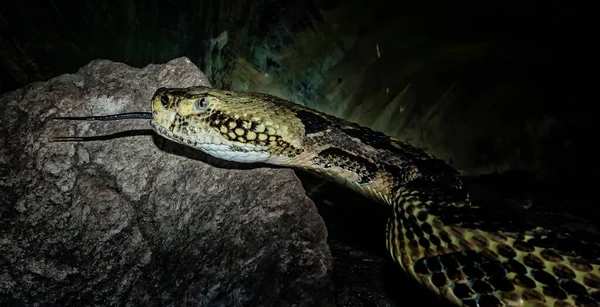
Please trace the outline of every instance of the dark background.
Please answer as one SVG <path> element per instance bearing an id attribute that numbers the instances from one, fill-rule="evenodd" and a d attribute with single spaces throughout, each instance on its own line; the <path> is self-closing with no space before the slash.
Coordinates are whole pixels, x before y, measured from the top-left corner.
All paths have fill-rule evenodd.
<path id="1" fill-rule="evenodd" d="M 215 87 L 268 92 L 382 131 L 422 147 L 451 163 L 465 175 L 476 175 L 519 169 L 530 171 L 540 180 L 581 179 L 586 182 L 599 176 L 597 163 L 591 163 L 595 133 L 593 102 L 586 93 L 592 85 L 594 55 L 593 22 L 583 14 L 586 8 L 572 2 L 501 1 L 492 3 L 473 1 L 443 2 L 408 1 L 391 4 L 386 1 L 203 1 L 17 1 L 0 8 L 0 93 L 73 71 L 95 59 L 107 59 L 138 67 L 153 63 L 163 63 L 180 56 L 187 56 L 206 73 Z"/>
<path id="2" fill-rule="evenodd" d="M 567 211 L 586 218 L 596 225 L 600 168 L 597 158 L 596 95 L 592 95 L 597 53 L 593 19 L 586 14 L 591 8 L 567 1 L 363 1 L 228 1 L 212 0 L 190 1 L 130 1 L 17 1 L 0 7 L 0 93 L 66 73 L 71 73 L 94 59 L 107 59 L 138 67 L 186 56 L 205 72 L 215 87 L 271 93 L 305 105 L 373 128 L 426 149 L 459 169 L 482 198 L 539 204 L 558 214 Z M 344 205 L 356 200 L 333 188 L 301 174 L 309 193 L 317 203 L 328 224 L 334 255 L 341 257 L 338 267 L 343 267 L 353 257 L 344 257 L 346 244 L 386 257 L 386 253 L 374 236 L 381 236 L 382 217 L 379 212 L 366 217 L 364 207 Z M 337 276 L 351 284 L 351 271 L 343 270 Z"/>

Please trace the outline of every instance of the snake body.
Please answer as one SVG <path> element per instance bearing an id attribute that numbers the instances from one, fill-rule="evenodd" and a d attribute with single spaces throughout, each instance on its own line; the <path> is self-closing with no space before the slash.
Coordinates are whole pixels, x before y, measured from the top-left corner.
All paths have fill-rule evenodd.
<path id="1" fill-rule="evenodd" d="M 258 162 L 304 169 L 325 175 L 389 207 L 392 213 L 386 228 L 386 246 L 391 256 L 403 270 L 434 293 L 458 306 L 600 306 L 600 250 L 596 242 L 590 242 L 539 226 L 516 222 L 509 217 L 472 204 L 456 170 L 420 149 L 381 133 L 267 94 L 228 91 L 203 87 L 187 88 L 160 88 L 152 98 L 152 127 L 160 136 L 200 150 L 216 158 L 245 163 Z"/>

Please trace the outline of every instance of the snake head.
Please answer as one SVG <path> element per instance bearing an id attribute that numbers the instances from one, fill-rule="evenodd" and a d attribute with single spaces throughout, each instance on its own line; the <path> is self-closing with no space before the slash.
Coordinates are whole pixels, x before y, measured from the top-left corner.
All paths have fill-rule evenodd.
<path id="1" fill-rule="evenodd" d="M 174 141 L 200 150 L 212 156 L 226 160 L 238 162 L 271 162 L 279 157 L 292 157 L 302 152 L 302 142 L 304 135 L 303 127 L 286 101 L 272 96 L 262 94 L 233 92 L 205 87 L 193 87 L 191 88 L 161 88 L 156 91 L 152 100 L 152 127 L 159 135 Z"/>

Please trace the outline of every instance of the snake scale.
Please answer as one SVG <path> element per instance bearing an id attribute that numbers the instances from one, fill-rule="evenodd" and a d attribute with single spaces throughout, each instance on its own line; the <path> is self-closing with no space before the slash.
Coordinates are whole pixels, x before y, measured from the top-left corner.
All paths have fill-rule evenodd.
<path id="1" fill-rule="evenodd" d="M 152 118 L 151 125 L 156 133 L 168 139 L 202 151 L 217 158 L 244 163 L 258 162 L 303 169 L 321 174 L 389 207 L 392 213 L 386 225 L 386 246 L 391 256 L 405 272 L 434 293 L 458 306 L 600 306 L 600 248 L 598 243 L 533 224 L 520 222 L 512 217 L 472 203 L 458 172 L 444 162 L 409 144 L 372 130 L 268 94 L 229 91 L 204 87 L 185 88 L 159 88 L 152 97 L 152 113 L 135 113 L 129 117 Z M 127 116 L 111 115 L 111 120 Z"/>

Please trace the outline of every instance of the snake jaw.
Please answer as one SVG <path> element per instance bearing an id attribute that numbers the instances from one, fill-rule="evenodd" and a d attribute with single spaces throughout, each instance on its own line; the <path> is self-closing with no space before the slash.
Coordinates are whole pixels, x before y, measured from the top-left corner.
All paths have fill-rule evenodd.
<path id="1" fill-rule="evenodd" d="M 220 159 L 242 163 L 247 163 L 266 162 L 270 156 L 266 147 L 234 142 L 223 139 L 220 134 L 209 127 L 195 126 L 183 127 L 177 123 L 177 119 L 171 122 L 164 120 L 165 116 L 153 119 L 151 126 L 156 133 L 170 140 L 199 150 L 209 155 Z M 175 114 L 175 116 L 166 116 L 168 118 L 178 118 L 179 116 Z"/>
<path id="2" fill-rule="evenodd" d="M 152 108 L 153 120 L 150 125 L 156 133 L 170 140 L 199 150 L 211 156 L 225 160 L 244 163 L 266 162 L 270 156 L 267 146 L 255 145 L 225 138 L 220 131 L 211 125 L 215 112 L 208 109 L 208 105 L 215 105 L 206 97 L 192 97 L 186 98 L 179 95 L 169 93 L 167 89 L 157 91 L 153 99 Z M 201 110 L 197 109 L 201 101 L 205 108 Z"/>
<path id="3" fill-rule="evenodd" d="M 158 134 L 176 142 L 198 149 L 215 157 L 226 160 L 246 163 L 263 162 L 272 162 L 276 160 L 284 160 L 299 155 L 303 150 L 304 131 L 301 123 L 287 107 L 271 102 L 267 102 L 262 98 L 251 94 L 245 95 L 233 94 L 227 91 L 213 89 L 205 87 L 196 87 L 183 90 L 175 88 L 162 88 L 157 90 L 152 99 L 153 128 Z"/>

